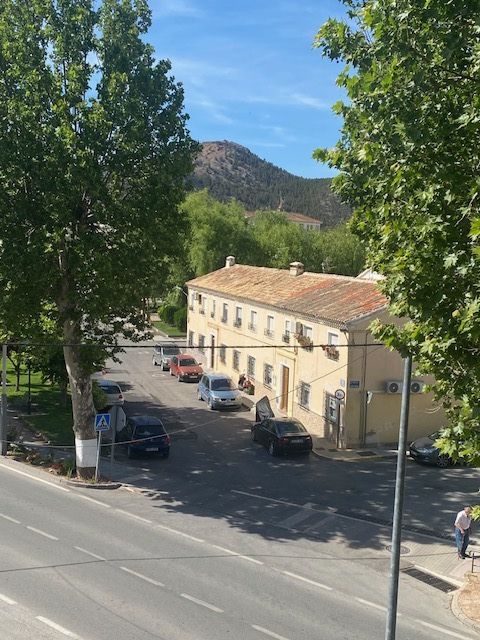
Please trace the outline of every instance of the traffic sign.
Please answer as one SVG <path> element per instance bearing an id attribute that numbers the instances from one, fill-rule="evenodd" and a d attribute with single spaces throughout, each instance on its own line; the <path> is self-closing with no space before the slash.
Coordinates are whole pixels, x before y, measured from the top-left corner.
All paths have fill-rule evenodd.
<path id="1" fill-rule="evenodd" d="M 335 392 L 335 398 L 340 401 L 344 399 L 345 397 L 345 393 L 343 389 L 337 389 Z"/>
<path id="2" fill-rule="evenodd" d="M 101 413 L 95 415 L 95 430 L 98 432 L 108 431 L 110 429 L 110 425 L 111 417 L 109 413 Z"/>

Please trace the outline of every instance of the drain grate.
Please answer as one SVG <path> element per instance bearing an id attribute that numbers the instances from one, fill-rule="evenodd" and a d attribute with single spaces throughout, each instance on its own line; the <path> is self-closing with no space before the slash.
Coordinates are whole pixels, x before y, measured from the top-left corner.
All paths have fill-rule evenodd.
<path id="1" fill-rule="evenodd" d="M 410 548 L 406 546 L 402 545 L 400 547 L 400 555 L 406 555 L 410 553 Z M 392 550 L 392 546 L 387 544 L 386 549 L 389 552 L 393 551 Z"/>
<path id="2" fill-rule="evenodd" d="M 445 593 L 449 593 L 458 589 L 458 587 L 442 579 L 427 573 L 418 569 L 414 567 L 410 567 L 402 570 L 402 573 L 406 574 L 425 583 L 426 584 L 435 588 Z"/>

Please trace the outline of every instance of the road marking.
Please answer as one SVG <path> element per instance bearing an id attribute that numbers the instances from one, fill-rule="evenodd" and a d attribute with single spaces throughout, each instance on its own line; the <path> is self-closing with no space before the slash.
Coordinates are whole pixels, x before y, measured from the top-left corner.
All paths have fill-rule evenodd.
<path id="1" fill-rule="evenodd" d="M 184 598 L 197 604 L 201 606 L 203 606 L 215 612 L 219 613 L 223 613 L 223 610 L 217 607 L 202 600 L 196 598 L 185 593 L 184 593 L 179 594 Z"/>
<path id="2" fill-rule="evenodd" d="M 0 600 L 8 604 L 13 605 L 17 604 L 18 603 L 14 600 L 2 594 L 0 594 Z"/>
<path id="3" fill-rule="evenodd" d="M 70 490 L 66 488 L 56 484 L 31 475 L 22 471 L 18 469 L 13 468 L 7 465 L 0 463 L 0 467 L 13 472 L 27 477 L 33 480 L 50 486 L 64 492 L 70 492 Z"/>
<path id="4" fill-rule="evenodd" d="M 52 540 L 58 541 L 60 539 L 59 538 L 54 536 L 39 529 L 29 526 L 25 527 L 31 531 L 43 536 Z"/>
<path id="5" fill-rule="evenodd" d="M 450 636 L 456 638 L 463 640 L 468 640 L 472 637 L 466 635 L 463 633 L 457 633 L 436 625 L 417 619 L 416 622 L 426 627 L 439 632 Z"/>
<path id="6" fill-rule="evenodd" d="M 333 591 L 333 588 L 327 585 L 320 583 L 299 575 L 286 571 L 282 571 L 283 574 L 294 578 L 313 585 L 321 588 L 326 590 Z"/>
<path id="7" fill-rule="evenodd" d="M 162 587 L 166 586 L 164 584 L 160 582 L 146 576 L 142 574 L 136 572 L 126 567 L 122 566 L 121 565 L 120 569 L 143 580 L 152 584 L 156 586 Z"/>
<path id="8" fill-rule="evenodd" d="M 356 600 L 360 603 L 377 609 L 385 612 L 387 609 L 386 607 L 382 606 L 367 600 L 357 597 L 355 597 L 355 601 Z M 397 612 L 397 616 L 400 616 L 399 612 L 398 614 Z"/>
<path id="9" fill-rule="evenodd" d="M 106 561 L 106 558 L 103 557 L 87 550 L 77 546 L 74 546 L 74 548 L 94 558 L 102 561 Z"/>
<path id="10" fill-rule="evenodd" d="M 245 555 L 239 554 L 239 553 L 220 546 L 219 545 L 211 544 L 213 547 L 231 555 L 248 561 L 256 564 L 263 565 L 264 563 L 260 561 Z"/>
<path id="11" fill-rule="evenodd" d="M 117 508 L 116 511 L 123 514 L 145 523 L 152 524 L 152 521 L 148 519 L 142 517 L 124 510 Z"/>
<path id="12" fill-rule="evenodd" d="M 196 542 L 202 543 L 206 542 L 204 540 L 190 535 L 185 533 L 178 530 L 173 529 L 163 525 L 156 525 L 156 527 L 187 538 Z"/>
<path id="13" fill-rule="evenodd" d="M 307 503 L 303 505 L 301 510 L 279 523 L 282 527 L 289 528 L 293 527 L 298 524 L 304 520 L 310 518 L 312 513 L 307 512 L 312 510 L 313 503 Z"/>
<path id="14" fill-rule="evenodd" d="M 270 502 L 296 507 L 302 509 L 307 509 L 313 511 L 319 511 L 321 510 L 312 506 L 306 506 L 312 503 L 308 503 L 304 506 L 300 504 L 282 500 L 267 497 L 238 490 L 231 490 L 232 494 L 233 493 L 239 494 Z"/>
<path id="15" fill-rule="evenodd" d="M 78 639 L 79 636 L 49 619 L 42 616 L 36 616 L 36 619 L 40 621 L 68 637 Z"/>
<path id="16" fill-rule="evenodd" d="M 258 631 L 278 640 L 288 640 L 287 638 L 260 626 L 256 625 L 252 625 L 252 629 L 253 628 Z"/>
<path id="17" fill-rule="evenodd" d="M 0 517 L 1 517 L 13 523 L 17 524 L 21 524 L 21 522 L 11 517 L 4 514 L 0 513 Z"/>
<path id="18" fill-rule="evenodd" d="M 108 504 L 92 498 L 91 497 L 80 494 L 74 494 L 81 498 L 90 502 L 92 502 L 99 505 L 107 508 L 111 508 L 111 505 Z"/>

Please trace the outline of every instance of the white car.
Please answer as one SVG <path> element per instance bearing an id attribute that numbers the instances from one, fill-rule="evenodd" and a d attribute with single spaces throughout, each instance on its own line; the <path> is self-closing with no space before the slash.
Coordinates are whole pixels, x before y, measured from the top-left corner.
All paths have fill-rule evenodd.
<path id="1" fill-rule="evenodd" d="M 155 345 L 151 363 L 155 366 L 161 366 L 164 371 L 170 369 L 170 364 L 172 356 L 179 355 L 181 352 L 180 348 L 176 345 L 171 344 L 167 345 Z"/>
<path id="2" fill-rule="evenodd" d="M 115 382 L 110 380 L 100 379 L 95 379 L 99 387 L 107 397 L 107 403 L 106 407 L 110 407 L 115 405 L 119 406 L 123 406 L 125 401 L 124 398 L 123 393 L 119 385 Z"/>

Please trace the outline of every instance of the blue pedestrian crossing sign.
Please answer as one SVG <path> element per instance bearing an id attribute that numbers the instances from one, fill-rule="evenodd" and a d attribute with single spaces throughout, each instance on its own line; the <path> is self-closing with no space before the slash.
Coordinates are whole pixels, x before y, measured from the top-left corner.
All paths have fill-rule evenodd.
<path id="1" fill-rule="evenodd" d="M 98 432 L 108 431 L 110 428 L 110 419 L 111 417 L 109 413 L 99 413 L 101 414 L 96 414 L 95 419 L 95 430 Z"/>

